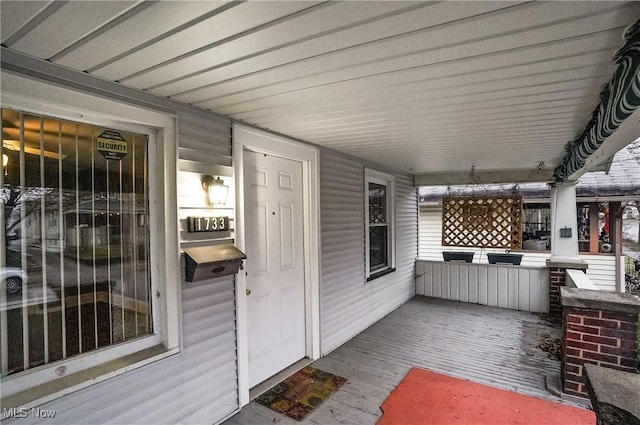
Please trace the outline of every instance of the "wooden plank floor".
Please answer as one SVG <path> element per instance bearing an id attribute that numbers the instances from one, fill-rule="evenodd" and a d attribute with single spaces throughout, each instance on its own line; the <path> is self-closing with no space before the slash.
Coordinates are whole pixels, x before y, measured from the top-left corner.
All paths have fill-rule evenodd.
<path id="1" fill-rule="evenodd" d="M 252 402 L 227 421 L 224 425 L 283 424 L 375 424 L 381 415 L 380 406 L 412 366 L 418 367 L 459 378 L 553 401 L 561 401 L 545 390 L 545 372 L 559 372 L 559 362 L 551 359 L 537 346 L 550 338 L 560 338 L 560 327 L 550 325 L 535 314 L 438 299 L 417 296 L 327 356 L 315 362 L 312 366 L 346 377 L 348 382 L 301 423 Z"/>

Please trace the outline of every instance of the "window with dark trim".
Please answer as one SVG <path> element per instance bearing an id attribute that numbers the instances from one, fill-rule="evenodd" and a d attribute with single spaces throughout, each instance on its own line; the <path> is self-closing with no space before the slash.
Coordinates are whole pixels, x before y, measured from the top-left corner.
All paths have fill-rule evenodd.
<path id="1" fill-rule="evenodd" d="M 392 175 L 369 169 L 365 169 L 365 181 L 366 245 L 366 279 L 370 281 L 395 270 L 394 223 L 394 179 Z"/>

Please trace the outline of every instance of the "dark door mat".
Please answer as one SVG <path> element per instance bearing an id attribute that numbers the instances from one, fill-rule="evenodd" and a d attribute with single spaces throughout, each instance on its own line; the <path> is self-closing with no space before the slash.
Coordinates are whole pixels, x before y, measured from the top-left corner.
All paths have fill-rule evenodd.
<path id="1" fill-rule="evenodd" d="M 301 421 L 335 392 L 347 381 L 345 378 L 307 366 L 258 397 L 254 401 L 271 409 L 296 420 Z"/>

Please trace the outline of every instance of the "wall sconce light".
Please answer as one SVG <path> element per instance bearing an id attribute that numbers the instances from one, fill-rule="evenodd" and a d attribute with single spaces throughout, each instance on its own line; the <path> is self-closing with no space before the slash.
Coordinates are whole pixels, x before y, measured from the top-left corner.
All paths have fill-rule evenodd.
<path id="1" fill-rule="evenodd" d="M 4 175 L 7 176 L 8 174 L 7 166 L 8 164 L 8 156 L 5 154 L 3 154 L 2 157 L 2 164 Z"/>
<path id="2" fill-rule="evenodd" d="M 224 181 L 219 177 L 214 178 L 209 175 L 205 175 L 202 179 L 202 184 L 203 188 L 208 194 L 209 200 L 212 205 L 222 205 L 226 204 L 228 195 L 228 186 L 224 184 Z"/>

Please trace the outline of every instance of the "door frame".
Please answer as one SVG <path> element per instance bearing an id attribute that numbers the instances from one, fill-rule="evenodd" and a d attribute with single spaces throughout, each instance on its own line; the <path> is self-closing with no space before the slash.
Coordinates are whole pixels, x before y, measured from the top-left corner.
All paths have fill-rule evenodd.
<path id="1" fill-rule="evenodd" d="M 235 243 L 240 250 L 245 251 L 244 176 L 244 150 L 277 156 L 301 162 L 303 181 L 304 264 L 305 306 L 305 355 L 314 361 L 320 357 L 320 316 L 319 265 L 320 261 L 319 242 L 320 229 L 319 216 L 319 152 L 317 148 L 307 144 L 245 125 L 234 122 L 232 127 L 233 165 L 236 196 L 235 223 Z M 241 270 L 236 276 L 236 312 L 239 402 L 241 407 L 249 403 L 248 315 L 246 295 L 247 281 L 245 273 Z"/>

